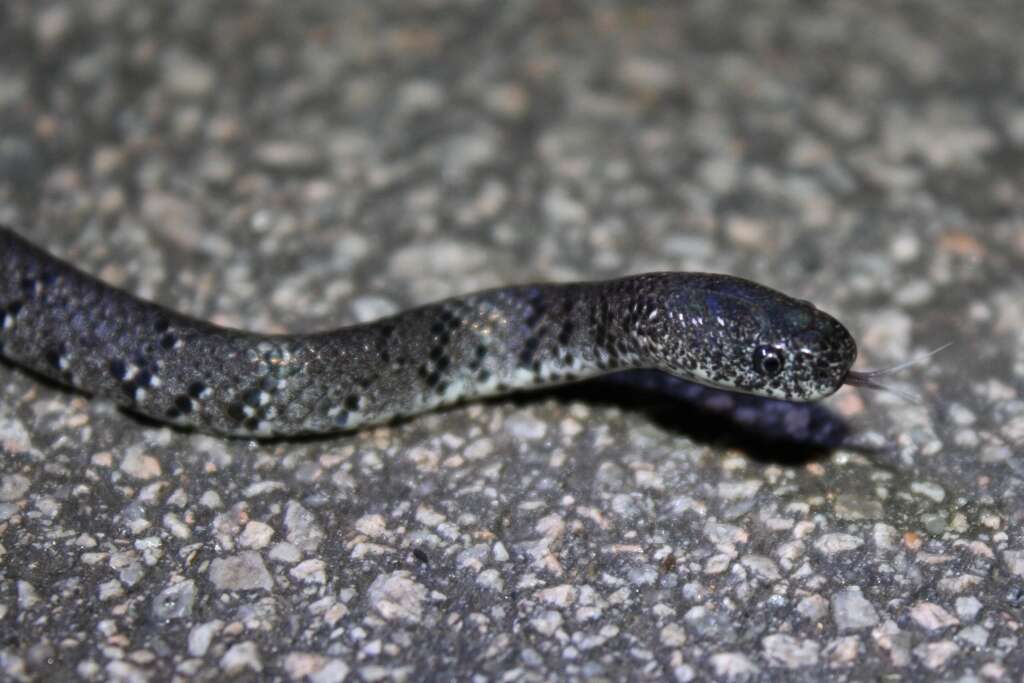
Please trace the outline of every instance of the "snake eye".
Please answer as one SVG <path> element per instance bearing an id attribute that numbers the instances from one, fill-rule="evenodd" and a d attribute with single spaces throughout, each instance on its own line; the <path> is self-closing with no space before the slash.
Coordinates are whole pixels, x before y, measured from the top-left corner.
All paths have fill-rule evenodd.
<path id="1" fill-rule="evenodd" d="M 753 357 L 753 363 L 755 371 L 759 374 L 769 377 L 773 377 L 781 371 L 784 365 L 782 353 L 777 349 L 771 346 L 763 345 L 755 349 Z"/>

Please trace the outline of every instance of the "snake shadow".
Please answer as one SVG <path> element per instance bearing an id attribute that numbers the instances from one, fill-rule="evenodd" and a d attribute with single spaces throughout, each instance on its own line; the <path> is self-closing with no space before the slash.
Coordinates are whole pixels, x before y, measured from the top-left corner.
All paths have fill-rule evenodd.
<path id="1" fill-rule="evenodd" d="M 591 404 L 614 405 L 640 413 L 662 428 L 710 445 L 738 449 L 756 461 L 795 467 L 826 458 L 838 448 L 857 448 L 848 441 L 852 431 L 849 423 L 823 403 L 797 403 L 719 390 L 679 379 L 658 371 L 634 370 L 615 374 L 578 384 L 557 388 L 543 393 L 570 400 L 581 400 Z"/>

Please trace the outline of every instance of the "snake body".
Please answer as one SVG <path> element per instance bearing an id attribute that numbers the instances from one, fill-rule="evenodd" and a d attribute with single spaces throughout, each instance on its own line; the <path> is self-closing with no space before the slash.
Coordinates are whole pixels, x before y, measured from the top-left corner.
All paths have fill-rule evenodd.
<path id="1" fill-rule="evenodd" d="M 206 432 L 261 438 L 326 433 L 377 424 L 459 401 L 576 381 L 618 370 L 647 367 L 718 388 L 797 401 L 814 401 L 835 392 L 843 383 L 858 352 L 852 337 L 838 321 L 809 304 L 750 281 L 725 275 L 696 273 L 652 273 L 599 282 L 510 286 L 460 296 L 412 309 L 374 322 L 309 334 L 268 335 L 226 328 L 186 316 L 106 284 L 25 241 L 9 228 L 0 227 L 0 354 L 12 362 L 87 393 L 109 398 L 127 409 L 154 419 Z"/>

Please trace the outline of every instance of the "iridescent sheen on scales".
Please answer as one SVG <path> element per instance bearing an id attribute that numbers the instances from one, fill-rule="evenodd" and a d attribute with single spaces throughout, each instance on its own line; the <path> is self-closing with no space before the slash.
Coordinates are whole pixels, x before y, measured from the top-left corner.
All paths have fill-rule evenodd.
<path id="1" fill-rule="evenodd" d="M 749 281 L 725 275 L 694 273 L 653 273 L 600 282 L 511 286 L 454 297 L 369 323 L 309 334 L 268 335 L 221 327 L 174 312 L 106 284 L 28 243 L 9 229 L 0 227 L 0 356 L 84 392 L 107 397 L 134 412 L 178 425 L 221 434 L 262 437 L 325 433 L 385 422 L 463 400 L 567 383 L 618 370 L 647 367 L 722 389 L 798 401 L 818 400 L 836 391 L 847 377 L 857 352 L 853 338 L 839 322 L 810 304 Z"/>

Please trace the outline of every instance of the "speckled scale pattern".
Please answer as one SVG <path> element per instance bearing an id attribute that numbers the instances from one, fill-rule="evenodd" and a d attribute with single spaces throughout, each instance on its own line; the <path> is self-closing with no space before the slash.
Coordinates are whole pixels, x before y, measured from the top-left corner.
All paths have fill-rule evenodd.
<path id="1" fill-rule="evenodd" d="M 7 228 L 0 228 L 0 353 L 13 362 L 85 392 L 108 397 L 132 411 L 173 424 L 221 434 L 262 437 L 325 433 L 376 424 L 466 399 L 574 381 L 614 370 L 648 367 L 721 388 L 797 400 L 815 400 L 839 387 L 857 353 L 853 340 L 839 323 L 811 305 L 750 282 L 729 276 L 685 273 L 655 273 L 602 282 L 512 286 L 461 296 L 414 309 L 375 322 L 305 335 L 264 335 L 220 327 L 176 313 L 101 282 L 32 245 Z M 780 371 L 767 374 L 755 360 L 767 348 L 782 358 Z"/>

